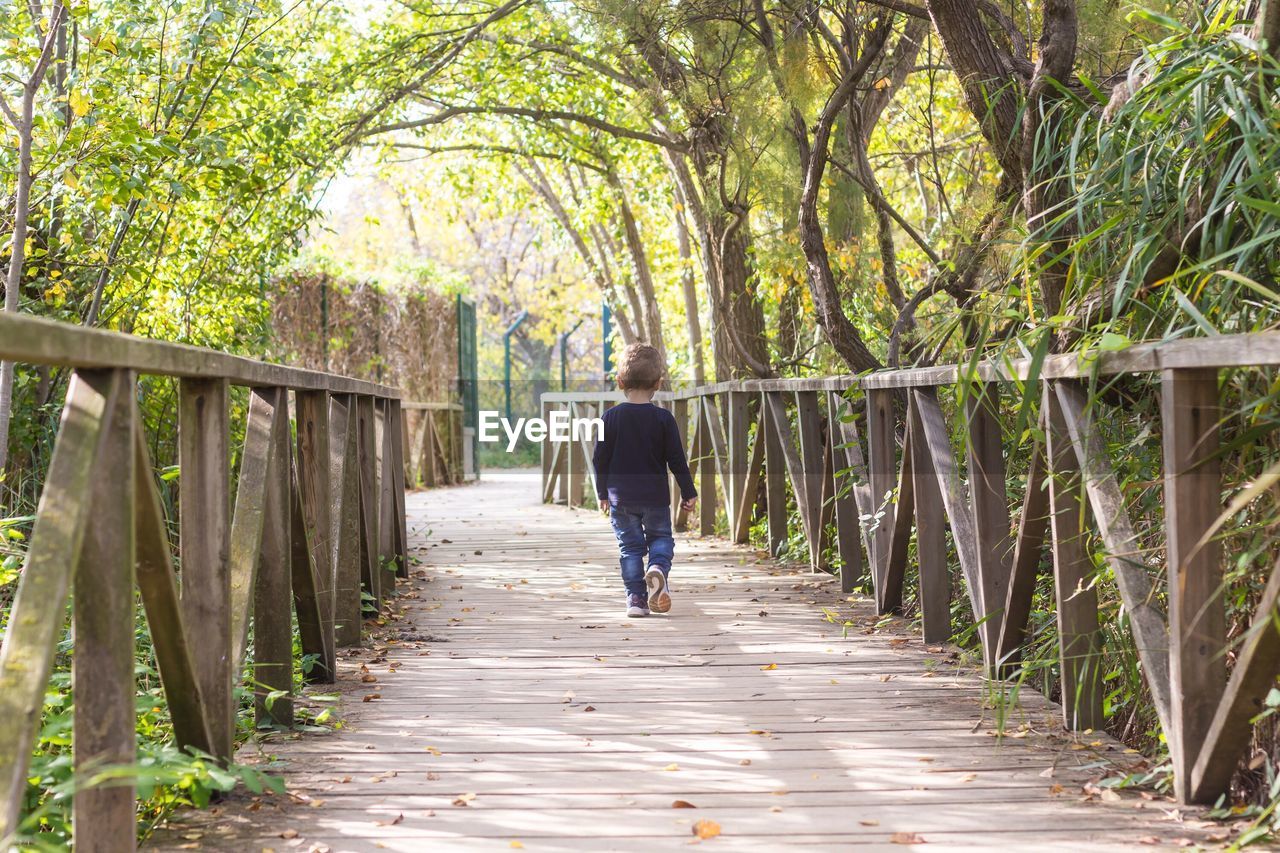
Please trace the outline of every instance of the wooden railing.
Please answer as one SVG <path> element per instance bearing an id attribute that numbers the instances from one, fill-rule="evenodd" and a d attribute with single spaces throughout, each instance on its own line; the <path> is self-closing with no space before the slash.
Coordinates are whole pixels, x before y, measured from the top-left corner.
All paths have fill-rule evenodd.
<path id="1" fill-rule="evenodd" d="M 461 483 L 464 478 L 463 407 L 460 403 L 404 402 L 402 406 L 405 432 L 405 475 L 409 485 L 431 487 Z"/>
<path id="2" fill-rule="evenodd" d="M 231 757 L 236 711 L 232 704 L 251 632 L 256 716 L 262 724 L 288 725 L 294 720 L 292 615 L 295 611 L 303 654 L 317 661 L 305 676 L 316 683 L 335 680 L 335 647 L 360 644 L 363 613 L 378 608 L 407 570 L 403 409 L 398 390 L 369 382 L 255 361 L 212 351 L 34 319 L 0 315 L 0 359 L 72 368 L 60 425 L 0 655 L 0 847 L 18 826 L 31 755 L 70 591 L 73 598 L 74 763 L 79 784 L 73 796 L 73 831 L 77 850 L 132 850 L 135 836 L 135 791 L 125 773 L 106 784 L 84 784 L 94 773 L 135 764 L 135 585 L 142 598 L 177 742 L 225 760 Z M 139 374 L 178 377 L 178 573 L 169 532 L 136 401 Z M 236 489 L 233 494 L 229 386 L 250 389 Z"/>
<path id="3" fill-rule="evenodd" d="M 843 588 L 849 592 L 867 569 L 880 613 L 901 612 L 906 572 L 915 571 L 924 640 L 937 643 L 952 636 L 950 551 L 956 557 L 987 671 L 992 677 L 1008 677 L 1019 660 L 1044 551 L 1050 552 L 1057 606 L 1061 690 L 1066 726 L 1077 731 L 1103 726 L 1102 627 L 1087 534 L 1097 530 L 1173 761 L 1176 794 L 1184 802 L 1211 802 L 1226 789 L 1250 737 L 1251 723 L 1280 670 L 1280 562 L 1272 572 L 1251 623 L 1233 647 L 1235 662 L 1228 675 L 1222 551 L 1217 527 L 1224 509 L 1220 459 L 1220 369 L 1280 365 L 1280 334 L 1264 333 L 1134 346 L 1120 351 L 810 379 L 747 380 L 660 394 L 657 401 L 675 413 L 700 490 L 699 531 L 714 533 L 721 499 L 731 539 L 746 543 L 757 506 L 763 504 L 771 553 L 788 538 L 787 491 L 795 502 L 813 568 L 828 569 L 826 553 L 837 554 Z M 1142 546 L 1087 392 L 1090 381 L 1134 373 L 1159 373 L 1166 554 L 1163 566 L 1145 564 Z M 1036 442 L 1026 463 L 1026 489 L 1013 526 L 999 413 L 1001 396 L 1037 394 L 1045 445 Z M 595 506 L 592 442 L 586 438 L 543 446 L 543 500 Z M 567 408 L 572 417 L 592 417 L 622 398 L 616 393 L 549 393 L 542 396 L 544 413 Z M 956 424 L 949 423 L 939 399 L 955 394 Z M 963 437 L 965 474 L 951 442 L 953 432 Z M 689 522 L 675 506 L 677 529 Z M 913 532 L 916 560 L 908 566 Z"/>

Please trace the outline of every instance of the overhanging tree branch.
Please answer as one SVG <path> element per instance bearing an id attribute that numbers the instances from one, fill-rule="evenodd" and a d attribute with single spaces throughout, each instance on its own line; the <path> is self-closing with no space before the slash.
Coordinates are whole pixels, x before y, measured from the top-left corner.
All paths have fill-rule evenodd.
<path id="1" fill-rule="evenodd" d="M 564 121 L 578 124 L 602 131 L 616 137 L 630 139 L 681 152 L 689 150 L 687 143 L 644 131 L 625 127 L 593 116 L 566 110 L 508 106 L 459 106 L 445 106 L 434 114 L 422 118 L 389 123 L 366 130 L 359 137 L 363 139 L 382 134 L 439 125 L 459 116 L 473 115 L 504 116 L 524 118 L 537 122 L 554 121 Z"/>

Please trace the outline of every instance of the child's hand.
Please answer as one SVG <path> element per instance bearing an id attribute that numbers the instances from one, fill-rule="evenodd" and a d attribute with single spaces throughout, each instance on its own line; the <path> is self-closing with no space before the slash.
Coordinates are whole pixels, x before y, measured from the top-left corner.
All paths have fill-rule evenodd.
<path id="1" fill-rule="evenodd" d="M 598 499 L 598 505 L 600 512 L 609 512 L 611 507 L 609 499 Z"/>
<path id="2" fill-rule="evenodd" d="M 681 509 L 686 512 L 690 512 L 695 508 L 697 501 L 696 495 L 695 497 L 681 501 L 680 506 Z"/>

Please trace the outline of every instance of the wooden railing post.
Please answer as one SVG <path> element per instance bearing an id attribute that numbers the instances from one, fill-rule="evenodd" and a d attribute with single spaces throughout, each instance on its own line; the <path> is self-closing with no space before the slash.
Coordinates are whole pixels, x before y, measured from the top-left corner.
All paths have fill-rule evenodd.
<path id="1" fill-rule="evenodd" d="M 76 850 L 113 853 L 135 849 L 135 785 L 128 775 L 95 779 L 95 775 L 112 768 L 127 768 L 136 762 L 134 653 L 135 477 L 135 410 L 132 393 L 136 380 L 132 370 L 115 370 L 118 392 L 110 401 L 88 501 L 92 509 L 92 523 L 88 524 L 75 570 L 73 612 L 75 648 L 72 665 L 75 713 L 73 743 L 77 782 L 73 803 L 73 839 Z"/>
<path id="2" fill-rule="evenodd" d="M 1002 616 L 1006 600 L 1011 561 L 1010 516 L 1006 487 L 1002 429 L 999 418 L 1000 390 L 997 383 L 970 385 L 966 399 L 968 429 L 967 458 L 973 520 L 976 536 L 983 623 L 980 628 L 988 661 L 994 663 Z"/>
<path id="3" fill-rule="evenodd" d="M 740 540 L 736 523 L 743 500 L 748 471 L 748 429 L 749 425 L 748 406 L 748 394 L 740 391 L 730 391 L 725 394 L 726 443 L 728 477 L 725 482 L 727 499 L 726 514 L 728 518 L 731 538 L 735 541 L 745 541 L 745 530 Z"/>
<path id="4" fill-rule="evenodd" d="M 1050 470 L 1049 493 L 1055 587 L 1057 604 L 1063 715 L 1067 729 L 1079 730 L 1099 727 L 1104 723 L 1102 706 L 1101 637 L 1098 619 L 1097 593 L 1092 581 L 1094 569 L 1085 541 L 1086 510 L 1081 501 L 1080 467 L 1056 393 L 1050 384 L 1045 384 L 1044 405 L 1046 412 L 1047 452 Z"/>
<path id="5" fill-rule="evenodd" d="M 697 432 L 699 445 L 695 453 L 698 459 L 699 525 L 699 532 L 703 537 L 715 534 L 715 523 L 718 502 L 717 497 L 716 473 L 717 463 L 712 435 L 713 424 L 712 419 L 718 417 L 714 407 L 708 404 L 708 396 L 700 396 L 698 400 L 699 427 Z"/>
<path id="6" fill-rule="evenodd" d="M 377 447 L 377 429 L 373 397 L 359 394 L 356 398 L 357 426 L 357 465 L 359 485 L 359 548 L 362 584 L 371 599 L 367 605 L 362 605 L 362 612 L 367 615 L 380 612 L 383 600 L 379 542 L 380 536 Z"/>
<path id="7" fill-rule="evenodd" d="M 180 511 L 179 522 L 182 573 L 181 596 L 184 619 L 191 636 L 200 638 L 192 650 L 208 712 L 207 719 L 216 757 L 225 760 L 231 759 L 234 731 L 231 594 L 229 557 L 230 519 L 229 401 L 227 380 L 185 378 L 180 381 L 179 420 Z"/>
<path id="8" fill-rule="evenodd" d="M 271 429 L 259 563 L 254 582 L 253 599 L 255 714 L 257 723 L 290 727 L 293 722 L 293 687 L 291 506 L 292 456 L 290 444 L 287 388 L 272 388 L 253 391 L 269 399 L 274 410 Z"/>
<path id="9" fill-rule="evenodd" d="M 40 498 L 30 544 L 10 613 L 10 620 L 0 648 L 0 839 L 5 839 L 17 830 L 27 789 L 28 766 L 39 726 L 57 639 L 61 634 L 72 571 L 79 557 L 90 510 L 89 495 L 101 438 L 107 429 L 107 411 L 114 408 L 114 398 L 131 390 L 119 388 L 120 375 L 98 371 L 76 371 L 71 377 L 49 471 Z"/>
<path id="10" fill-rule="evenodd" d="M 556 448 L 554 443 L 548 440 L 543 440 L 539 446 L 540 454 L 541 486 L 539 494 L 544 496 L 548 493 L 548 489 L 553 473 L 553 466 Z M 540 400 L 540 415 L 544 423 L 549 423 L 552 404 L 545 400 Z"/>
<path id="11" fill-rule="evenodd" d="M 330 529 L 331 563 L 334 567 L 334 600 L 335 646 L 359 646 L 361 633 L 361 603 L 360 490 L 358 464 L 358 427 L 355 394 L 333 394 L 330 399 L 330 458 L 329 463 L 331 491 Z"/>
<path id="12" fill-rule="evenodd" d="M 761 424 L 764 428 L 765 454 L 766 520 L 768 535 L 768 548 L 771 555 L 776 557 L 787 538 L 786 475 L 785 459 L 780 432 L 773 406 L 769 397 L 779 392 L 766 392 L 761 395 Z"/>
<path id="13" fill-rule="evenodd" d="M 849 449 L 841 446 L 848 443 L 849 438 L 842 419 L 847 403 L 839 392 L 828 392 L 828 426 L 831 438 L 832 467 L 834 498 L 834 515 L 837 534 L 837 549 L 841 563 L 840 575 L 842 592 L 852 592 L 857 581 L 862 575 L 864 567 L 862 556 L 860 524 L 856 495 L 856 485 Z"/>
<path id="14" fill-rule="evenodd" d="M 586 466 L 590 463 L 583 455 L 581 445 L 570 432 L 566 448 L 567 490 L 566 505 L 572 508 L 582 506 L 584 502 L 584 491 L 586 479 Z M 580 410 L 578 404 L 571 401 L 568 405 L 568 414 L 570 421 L 570 431 L 573 419 L 580 417 Z"/>
<path id="15" fill-rule="evenodd" d="M 1220 409 L 1217 371 L 1213 369 L 1164 370 L 1161 383 L 1161 409 L 1163 432 L 1165 527 L 1167 545 L 1172 732 L 1167 733 L 1174 765 L 1174 791 L 1182 803 L 1192 800 L 1192 774 L 1201 744 L 1205 741 L 1227 682 L 1225 613 L 1221 544 L 1216 536 L 1207 536 L 1221 512 L 1221 468 L 1218 456 Z"/>
<path id="16" fill-rule="evenodd" d="M 407 425 L 406 415 L 400 400 L 391 399 L 387 401 L 391 434 L 391 444 L 393 451 L 390 471 L 392 481 L 390 486 L 393 497 L 393 516 L 394 552 L 397 559 L 397 577 L 408 579 L 409 575 L 406 500 L 406 461 L 404 453 L 407 443 L 404 437 Z"/>
<path id="17" fill-rule="evenodd" d="M 913 490 L 916 530 L 919 600 L 922 622 L 923 639 L 928 643 L 939 643 L 949 640 L 952 634 L 950 605 L 952 588 L 946 541 L 947 526 L 941 488 L 928 447 L 916 400 L 912 395 L 908 407 L 909 427 L 914 437 L 911 443 Z"/>
<path id="18" fill-rule="evenodd" d="M 801 391 L 794 395 L 796 410 L 796 427 L 799 434 L 800 454 L 800 480 L 793 483 L 799 509 L 805 520 L 804 527 L 808 546 L 810 569 L 815 572 L 823 569 L 821 528 L 822 520 L 823 450 L 821 432 L 821 422 L 817 396 L 817 392 Z"/>
<path id="19" fill-rule="evenodd" d="M 681 447 L 687 450 L 689 446 L 689 400 L 685 398 L 672 400 L 671 411 L 676 423 L 677 429 L 681 442 Z M 687 529 L 686 514 L 679 510 L 680 496 L 677 489 L 672 488 L 672 509 L 674 521 L 674 530 L 683 531 Z"/>
<path id="20" fill-rule="evenodd" d="M 871 558 L 873 582 L 878 594 L 885 582 L 893 526 L 894 512 L 893 504 L 887 501 L 887 496 L 894 487 L 894 477 L 897 470 L 895 448 L 895 418 L 893 408 L 893 391 L 877 390 L 867 391 L 867 417 L 868 465 L 871 490 L 871 511 L 880 515 L 871 542 Z"/>
<path id="21" fill-rule="evenodd" d="M 336 676 L 334 640 L 334 573 L 331 470 L 328 391 L 296 391 L 297 493 L 291 501 L 299 513 L 294 534 L 292 565 L 295 576 L 294 588 L 303 653 L 316 656 L 316 666 L 307 674 L 308 680 L 331 684 Z"/>

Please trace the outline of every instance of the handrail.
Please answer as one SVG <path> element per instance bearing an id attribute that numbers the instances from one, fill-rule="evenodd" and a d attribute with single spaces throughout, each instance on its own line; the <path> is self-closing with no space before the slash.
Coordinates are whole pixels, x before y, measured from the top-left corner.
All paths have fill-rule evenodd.
<path id="1" fill-rule="evenodd" d="M 297 390 L 324 390 L 333 393 L 363 394 L 388 399 L 400 399 L 399 389 L 368 381 L 316 371 L 274 364 L 194 346 L 151 339 L 100 329 L 83 327 L 37 317 L 0 314 L 0 360 L 85 369 L 129 369 L 141 374 L 224 380 L 235 386 L 260 387 L 282 386 Z"/>
<path id="2" fill-rule="evenodd" d="M 763 504 L 771 553 L 788 540 L 787 502 L 794 499 L 813 568 L 831 570 L 835 551 L 843 589 L 850 592 L 867 568 L 879 613 L 902 612 L 905 574 L 916 571 L 924 641 L 938 643 L 951 637 L 951 563 L 945 531 L 949 530 L 988 674 L 997 679 L 1013 674 L 1021 652 L 1044 552 L 1052 553 L 1057 596 L 1064 723 L 1077 731 L 1104 725 L 1101 617 L 1081 520 L 1092 517 L 1124 606 L 1142 669 L 1173 756 L 1175 791 L 1182 802 L 1211 802 L 1226 790 L 1249 737 L 1251 717 L 1280 673 L 1280 634 L 1270 623 L 1280 609 L 1280 561 L 1227 672 L 1223 561 L 1215 526 L 1223 509 L 1219 430 L 1223 417 L 1217 370 L 1280 365 L 1280 332 L 1136 344 L 1126 349 L 876 372 L 860 376 L 740 380 L 658 393 L 656 400 L 675 414 L 700 491 L 699 530 L 705 536 L 716 532 L 720 503 L 733 541 L 745 543 L 759 505 Z M 1168 582 L 1141 563 L 1139 540 L 1098 424 L 1102 416 L 1086 394 L 1090 378 L 1133 373 L 1159 373 Z M 1040 384 L 1040 430 L 1048 442 L 1031 448 L 1021 511 L 1014 526 L 1008 500 L 1000 404 L 1002 394 L 1025 398 L 1026 389 L 1003 386 L 1033 380 Z M 590 437 L 542 445 L 543 500 L 594 507 Z M 623 395 L 603 390 L 542 394 L 544 419 L 553 407 L 568 406 L 570 418 L 598 415 Z M 939 398 L 954 387 L 957 415 L 949 424 Z M 954 433 L 965 436 L 964 469 L 951 447 Z M 673 504 L 677 530 L 691 521 Z M 913 538 L 917 560 L 907 565 Z"/>
<path id="3" fill-rule="evenodd" d="M 252 633 L 255 715 L 262 724 L 289 725 L 293 720 L 294 670 L 292 622 L 295 611 L 303 654 L 317 663 L 304 677 L 316 683 L 335 680 L 337 647 L 360 644 L 362 617 L 379 609 L 399 578 L 407 577 L 406 470 L 411 456 L 404 410 L 421 411 L 427 424 L 441 411 L 456 420 L 452 404 L 403 403 L 398 389 L 364 380 L 267 363 L 210 350 L 35 318 L 0 314 L 0 359 L 73 368 L 58 432 L 0 656 L 0 847 L 7 848 L 19 824 L 30 758 L 70 590 L 74 585 L 74 759 L 79 782 L 73 798 L 73 833 L 77 849 L 128 851 L 135 843 L 134 787 L 126 772 L 90 785 L 91 775 L 135 763 L 134 602 L 140 592 L 178 744 L 230 760 L 235 726 L 233 699 Z M 139 373 L 178 377 L 178 536 L 182 576 L 176 575 L 164 511 L 138 408 Z M 231 385 L 250 388 L 236 489 L 231 489 Z"/>
<path id="4" fill-rule="evenodd" d="M 1280 332 L 1261 332 L 1138 344 L 1115 350 L 1092 349 L 1074 353 L 1049 355 L 1039 360 L 1028 358 L 987 360 L 972 364 L 953 364 L 921 368 L 886 369 L 859 375 L 847 374 L 820 377 L 731 380 L 708 385 L 683 387 L 657 393 L 655 400 L 689 399 L 735 391 L 750 392 L 784 391 L 789 392 L 863 390 L 943 386 L 965 381 L 992 382 L 1061 379 L 1081 379 L 1107 375 L 1157 372 L 1174 369 L 1215 369 L 1280 366 Z M 541 398 L 551 403 L 621 398 L 619 391 L 547 391 Z"/>

